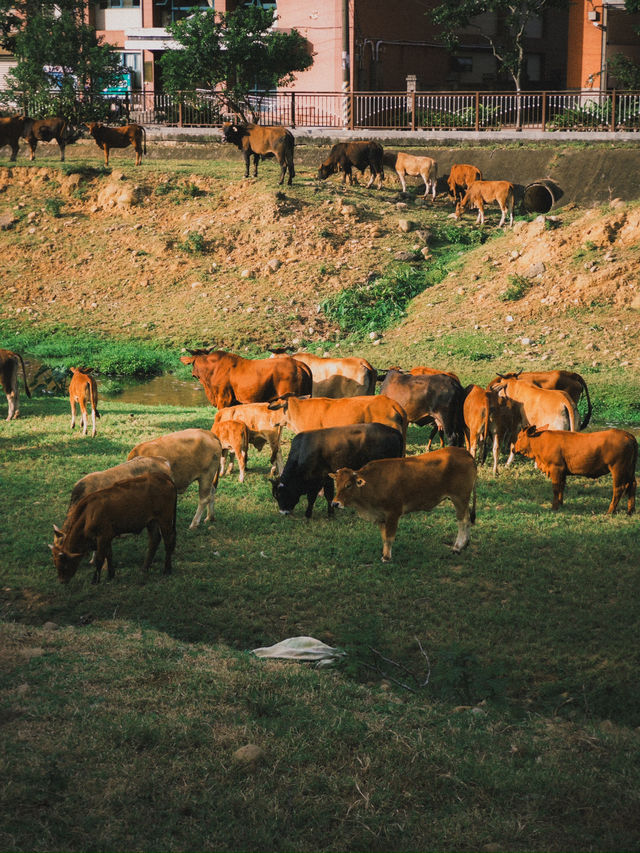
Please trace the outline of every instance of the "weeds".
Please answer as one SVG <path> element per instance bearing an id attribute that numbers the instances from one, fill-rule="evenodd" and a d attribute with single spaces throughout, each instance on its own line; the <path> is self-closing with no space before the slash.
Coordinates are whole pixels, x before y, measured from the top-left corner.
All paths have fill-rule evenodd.
<path id="1" fill-rule="evenodd" d="M 523 276 L 518 274 L 508 276 L 509 286 L 498 295 L 498 299 L 503 302 L 512 301 L 516 301 L 524 297 L 532 285 L 531 281 Z"/>
<path id="2" fill-rule="evenodd" d="M 186 235 L 185 239 L 176 243 L 177 248 L 189 254 L 204 254 L 207 250 L 205 237 L 201 233 L 197 232 L 190 232 Z"/>
<path id="3" fill-rule="evenodd" d="M 44 208 L 46 213 L 54 218 L 57 218 L 61 216 L 61 213 L 65 203 L 61 199 L 55 198 L 47 198 L 44 203 Z"/>

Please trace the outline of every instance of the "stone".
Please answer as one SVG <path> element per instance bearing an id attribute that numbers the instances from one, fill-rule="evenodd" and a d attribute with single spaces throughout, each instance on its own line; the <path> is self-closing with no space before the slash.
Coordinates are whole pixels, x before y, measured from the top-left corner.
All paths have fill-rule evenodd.
<path id="1" fill-rule="evenodd" d="M 406 233 L 410 233 L 413 229 L 414 225 L 411 221 L 404 219 L 400 219 L 398 222 L 398 228 L 401 232 Z"/>
<path id="2" fill-rule="evenodd" d="M 425 244 L 429 242 L 431 236 L 431 232 L 427 229 L 419 229 L 415 231 L 415 237 L 420 241 Z"/>
<path id="3" fill-rule="evenodd" d="M 264 759 L 265 753 L 263 749 L 257 745 L 253 744 L 248 744 L 236 750 L 233 754 L 233 759 L 240 764 L 255 764 Z"/>
<path id="4" fill-rule="evenodd" d="M 531 264 L 524 274 L 525 278 L 531 279 L 543 274 L 546 272 L 546 265 L 542 262 Z"/>
<path id="5" fill-rule="evenodd" d="M 0 214 L 0 230 L 9 230 L 18 220 L 11 212 Z"/>
<path id="6" fill-rule="evenodd" d="M 267 266 L 271 272 L 275 272 L 279 270 L 283 263 L 277 258 L 272 258 L 267 262 Z"/>
<path id="7" fill-rule="evenodd" d="M 399 251 L 401 252 L 396 252 L 394 256 L 395 260 L 403 262 L 409 262 L 417 260 L 415 253 L 408 251 Z"/>
<path id="8" fill-rule="evenodd" d="M 523 346 L 530 346 L 532 342 L 531 338 L 525 337 L 521 337 L 520 341 Z"/>

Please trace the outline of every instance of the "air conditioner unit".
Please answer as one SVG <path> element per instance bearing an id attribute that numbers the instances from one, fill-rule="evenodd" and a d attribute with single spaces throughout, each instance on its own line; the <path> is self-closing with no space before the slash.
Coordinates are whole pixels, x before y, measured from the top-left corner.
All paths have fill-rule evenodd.
<path id="1" fill-rule="evenodd" d="M 598 12 L 594 10 L 590 10 L 592 11 L 588 11 L 588 20 L 592 22 L 597 22 L 599 19 L 599 12 Z"/>

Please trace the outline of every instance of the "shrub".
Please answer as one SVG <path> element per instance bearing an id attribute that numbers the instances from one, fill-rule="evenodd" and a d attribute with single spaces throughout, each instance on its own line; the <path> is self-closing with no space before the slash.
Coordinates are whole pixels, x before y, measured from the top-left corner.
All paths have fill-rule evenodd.
<path id="1" fill-rule="evenodd" d="M 497 297 L 502 301 L 516 301 L 523 298 L 531 286 L 531 282 L 523 276 L 519 275 L 511 275 L 509 278 L 510 285 Z"/>

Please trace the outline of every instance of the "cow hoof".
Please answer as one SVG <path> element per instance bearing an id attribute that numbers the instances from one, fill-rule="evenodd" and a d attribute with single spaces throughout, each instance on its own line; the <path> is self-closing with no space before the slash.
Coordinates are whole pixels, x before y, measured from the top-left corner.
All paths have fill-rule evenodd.
<path id="1" fill-rule="evenodd" d="M 381 560 L 383 563 L 387 563 L 391 562 L 391 559 L 392 558 L 383 556 L 381 559 Z"/>

